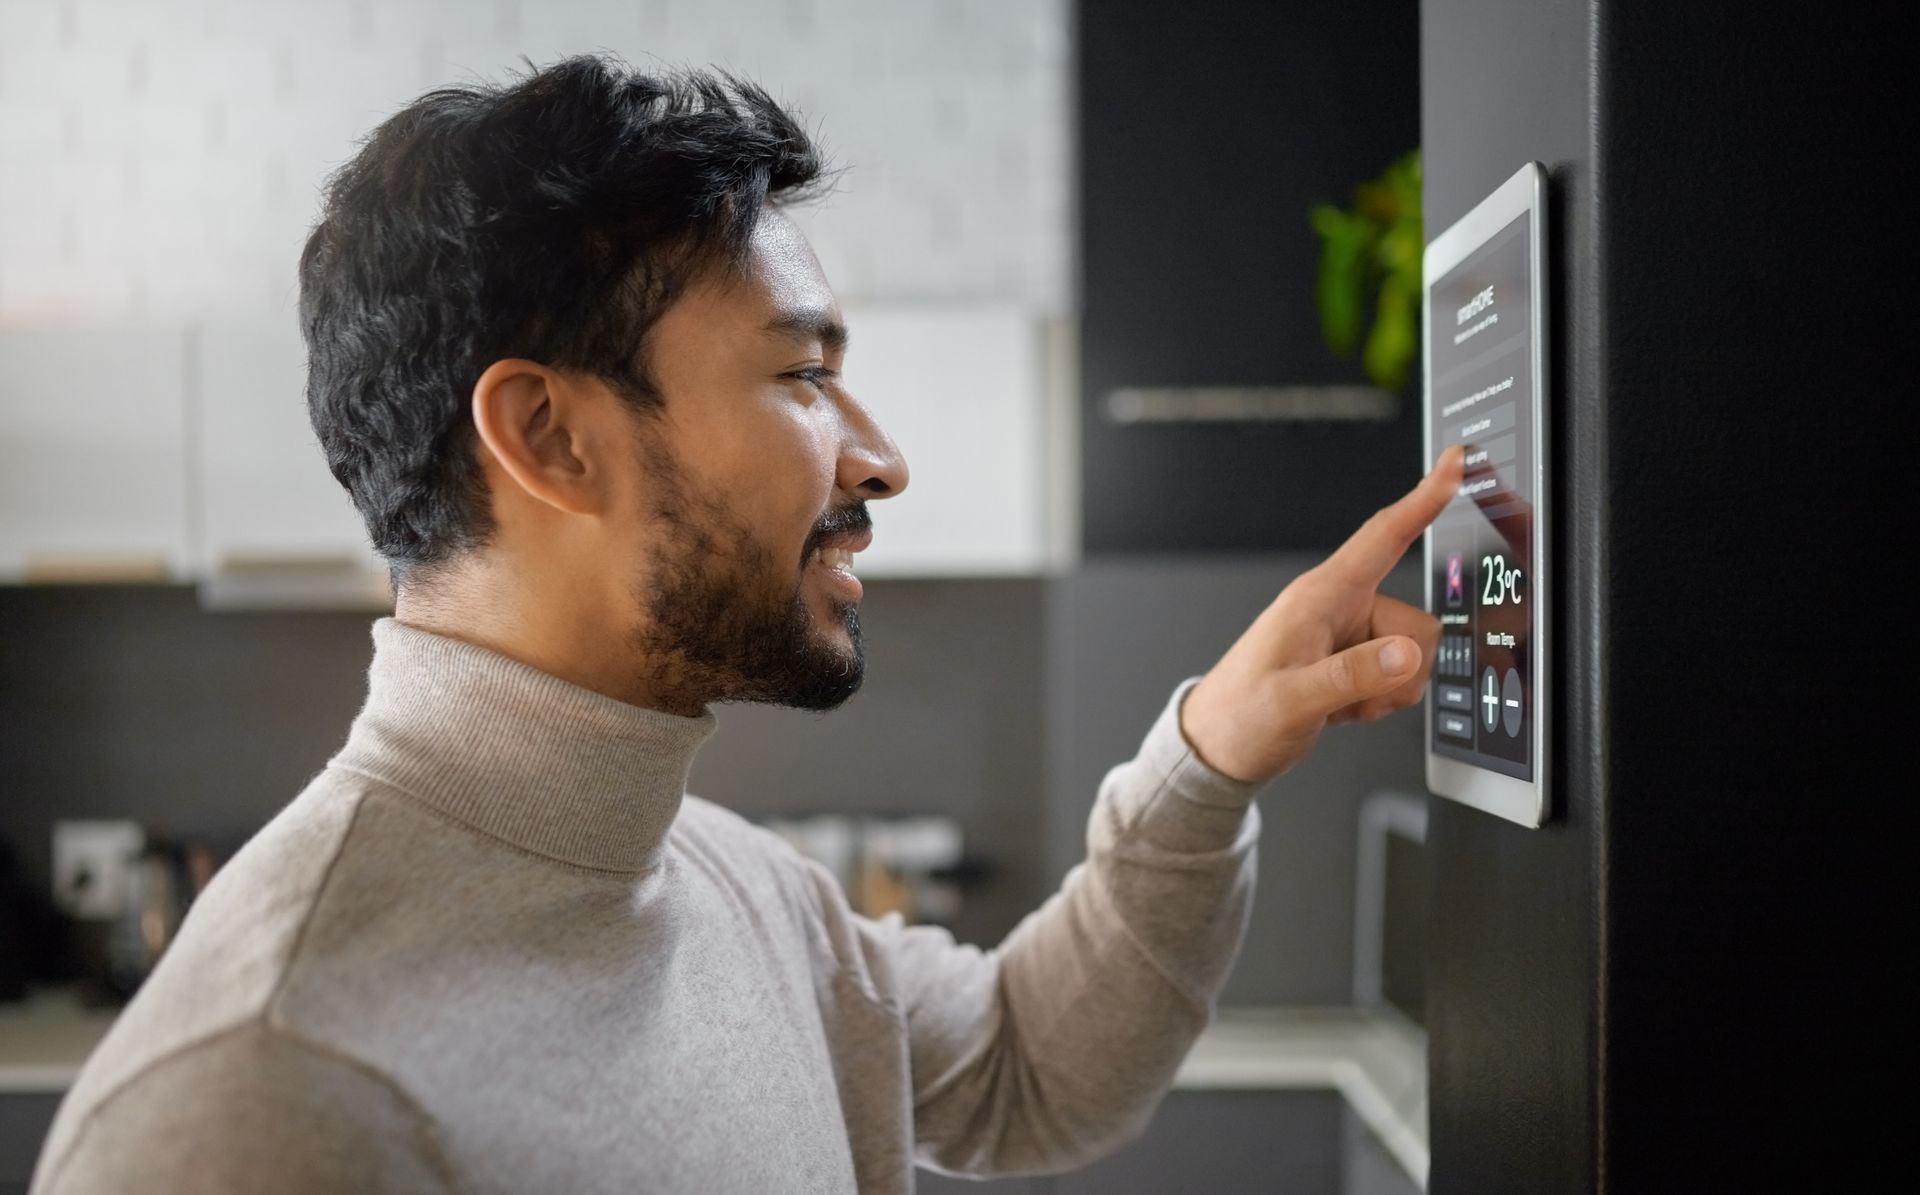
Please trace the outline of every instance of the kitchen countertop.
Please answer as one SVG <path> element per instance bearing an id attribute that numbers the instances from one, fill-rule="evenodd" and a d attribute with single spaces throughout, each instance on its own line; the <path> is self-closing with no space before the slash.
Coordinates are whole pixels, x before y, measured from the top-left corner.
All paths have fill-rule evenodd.
<path id="1" fill-rule="evenodd" d="M 0 1003 L 0 1094 L 63 1093 L 72 1082 L 80 1066 L 117 1017 L 118 1008 L 85 1008 L 72 988 L 38 988 L 23 1002 Z"/>
<path id="2" fill-rule="evenodd" d="M 1221 1008 L 1176 1075 L 1175 1090 L 1336 1090 L 1407 1173 L 1424 1188 L 1429 1168 L 1425 1033 L 1393 1011 L 1335 1007 Z M 72 989 L 48 988 L 20 1003 L 0 1004 L 0 1093 L 61 1093 L 71 1084 L 80 1066 L 110 1026 L 119 1010 L 83 1008 Z"/>

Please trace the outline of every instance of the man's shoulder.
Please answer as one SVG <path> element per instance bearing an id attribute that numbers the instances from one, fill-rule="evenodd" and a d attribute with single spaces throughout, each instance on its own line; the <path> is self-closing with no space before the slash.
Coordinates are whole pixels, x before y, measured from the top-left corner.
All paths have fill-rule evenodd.
<path id="1" fill-rule="evenodd" d="M 673 835 L 684 840 L 722 842 L 787 863 L 799 863 L 804 859 L 784 839 L 726 807 L 689 793 L 684 798 L 673 828 Z"/>
<path id="2" fill-rule="evenodd" d="M 253 1185 L 298 1180 L 301 1188 L 442 1190 L 451 1186 L 449 1169 L 430 1119 L 398 1083 L 365 1061 L 271 1025 L 265 1017 L 252 1017 L 158 1054 L 112 1088 L 64 1105 L 33 1190 L 39 1192 L 138 1189 L 166 1191 L 264 1189 Z"/>
<path id="3" fill-rule="evenodd" d="M 232 1060 L 251 1040 L 244 1027 L 262 1021 L 285 982 L 303 932 L 350 834 L 366 790 L 348 779 L 323 771 L 223 864 L 193 902 L 179 930 L 154 969 L 87 1060 L 63 1104 L 47 1146 L 48 1156 L 58 1154 L 96 1110 L 134 1090 L 156 1090 L 201 1072 L 208 1058 Z"/>
<path id="4" fill-rule="evenodd" d="M 838 917 L 846 915 L 845 901 L 837 882 L 823 866 L 807 856 L 780 835 L 716 803 L 688 793 L 673 827 L 672 840 L 682 854 L 699 858 L 730 874 L 749 889 L 766 886 L 778 892 L 783 901 L 804 909 L 814 916 Z"/>

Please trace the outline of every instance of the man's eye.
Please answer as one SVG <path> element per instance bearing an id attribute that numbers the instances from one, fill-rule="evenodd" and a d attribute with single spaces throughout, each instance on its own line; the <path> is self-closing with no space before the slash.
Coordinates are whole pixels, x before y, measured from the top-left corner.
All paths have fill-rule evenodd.
<path id="1" fill-rule="evenodd" d="M 835 371 L 822 367 L 811 367 L 786 375 L 805 381 L 824 393 L 826 389 L 826 383 L 837 376 Z"/>

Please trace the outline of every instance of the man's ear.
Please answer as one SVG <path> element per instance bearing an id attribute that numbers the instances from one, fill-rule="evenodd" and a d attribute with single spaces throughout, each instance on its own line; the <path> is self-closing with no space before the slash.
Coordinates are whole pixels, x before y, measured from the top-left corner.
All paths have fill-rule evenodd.
<path id="1" fill-rule="evenodd" d="M 482 446 L 508 478 L 530 497 L 564 513 L 592 514 L 604 505 L 604 470 L 595 467 L 588 396 L 574 380 L 532 360 L 504 359 L 491 364 L 476 383 L 472 396 L 472 416 Z"/>

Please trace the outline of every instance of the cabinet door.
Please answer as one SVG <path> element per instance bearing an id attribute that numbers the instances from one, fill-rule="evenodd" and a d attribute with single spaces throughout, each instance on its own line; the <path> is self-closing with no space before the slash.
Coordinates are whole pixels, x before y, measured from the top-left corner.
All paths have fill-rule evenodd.
<path id="1" fill-rule="evenodd" d="M 1107 1159 L 1058 1178 L 1055 1195 L 1337 1195 L 1341 1188 L 1341 1097 L 1330 1091 L 1213 1091 L 1183 1090 L 1170 1093 L 1141 1137 Z"/>
<path id="2" fill-rule="evenodd" d="M 1044 571 L 1059 558 L 1054 513 L 1058 463 L 1053 460 L 1045 330 L 1037 316 L 1012 306 L 929 304 L 847 309 L 846 316 L 852 339 L 844 370 L 848 386 L 900 446 L 910 470 L 910 486 L 900 498 L 874 504 L 875 541 L 859 562 L 863 576 L 1029 575 Z"/>
<path id="3" fill-rule="evenodd" d="M 197 424 L 200 456 L 199 489 L 203 517 L 205 565 L 214 572 L 237 560 L 350 560 L 365 565 L 373 560 L 364 527 L 344 488 L 332 477 L 310 425 L 305 397 L 306 364 L 304 343 L 291 318 L 268 322 L 209 321 L 199 331 L 194 352 L 200 391 Z"/>
<path id="4" fill-rule="evenodd" d="M 182 330 L 177 326 L 101 325 L 0 329 L 0 580 L 98 578 L 157 580 L 185 577 L 189 570 L 185 433 L 185 371 Z"/>
<path id="5" fill-rule="evenodd" d="M 16 1191 L 24 1194 L 61 1098 L 58 1094 L 0 1092 L 0 1195 L 9 1195 Z"/>
<path id="6" fill-rule="evenodd" d="M 211 320 L 197 330 L 191 350 L 196 391 L 194 430 L 198 461 L 195 479 L 200 525 L 202 600 L 210 606 L 378 606 L 390 596 L 366 533 L 348 495 L 330 473 L 309 421 L 305 397 L 305 345 L 291 318 L 269 321 Z"/>
<path id="7" fill-rule="evenodd" d="M 1338 202 L 1421 141 L 1421 6 L 1413 0 L 1294 0 L 1289 2 L 1112 0 L 1076 5 L 1077 141 L 1080 194 L 1077 265 L 1082 319 L 1084 531 L 1087 555 L 1323 551 L 1335 547 L 1380 505 L 1396 497 L 1423 472 L 1417 355 L 1411 363 L 1412 386 L 1390 393 L 1373 389 L 1358 361 L 1335 356 L 1325 345 L 1316 297 L 1322 243 L 1308 219 L 1316 201 Z M 1142 79 L 1206 79 L 1174 101 Z M 1220 138 L 1195 131 L 1233 128 L 1234 153 L 1220 153 Z"/>

